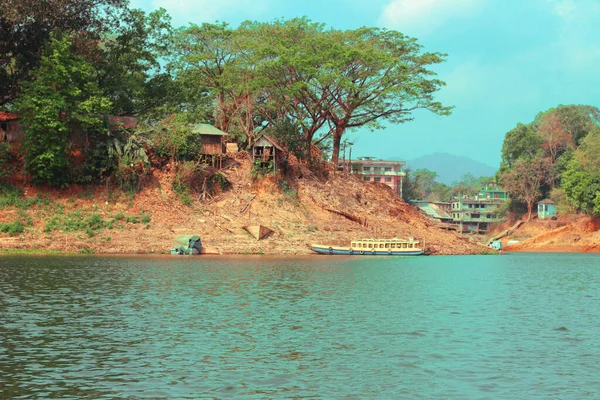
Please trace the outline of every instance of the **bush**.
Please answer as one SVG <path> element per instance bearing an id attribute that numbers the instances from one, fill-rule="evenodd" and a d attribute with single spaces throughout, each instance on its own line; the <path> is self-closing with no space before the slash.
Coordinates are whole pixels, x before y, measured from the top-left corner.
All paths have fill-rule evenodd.
<path id="1" fill-rule="evenodd" d="M 13 169 L 11 163 L 14 158 L 11 151 L 11 145 L 6 142 L 0 142 L 0 180 L 5 179 L 11 176 L 13 172 Z"/>
<path id="2" fill-rule="evenodd" d="M 11 223 L 0 223 L 0 232 L 7 233 L 12 236 L 14 236 L 24 232 L 25 227 L 24 225 L 20 220 L 16 220 Z"/>
<path id="3" fill-rule="evenodd" d="M 281 190 L 283 195 L 287 198 L 292 199 L 296 199 L 297 197 L 297 190 L 292 187 L 287 180 L 283 179 L 284 178 L 279 178 L 278 181 L 278 186 L 279 186 Z"/>
<path id="4" fill-rule="evenodd" d="M 200 135 L 194 132 L 193 125 L 189 124 L 184 115 L 175 115 L 164 120 L 159 123 L 157 129 L 153 130 L 149 135 L 154 145 L 154 153 L 159 158 L 166 158 L 178 161 L 195 161 L 199 159 L 202 154 L 202 141 Z"/>

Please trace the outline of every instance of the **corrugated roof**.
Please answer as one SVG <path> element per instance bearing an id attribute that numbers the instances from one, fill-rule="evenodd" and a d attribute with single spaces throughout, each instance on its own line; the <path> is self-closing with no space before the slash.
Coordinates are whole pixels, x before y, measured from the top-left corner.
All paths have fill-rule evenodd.
<path id="1" fill-rule="evenodd" d="M 193 126 L 192 133 L 203 135 L 212 135 L 225 136 L 228 134 L 224 132 L 209 124 L 196 124 L 194 125 Z"/>
<path id="2" fill-rule="evenodd" d="M 275 140 L 268 136 L 264 134 L 262 134 L 253 142 L 252 146 L 253 146 L 263 137 L 268 141 L 275 147 L 279 150 L 281 151 L 285 151 L 283 149 Z"/>
<path id="3" fill-rule="evenodd" d="M 555 204 L 554 202 L 548 199 L 545 199 L 539 202 L 537 203 L 540 204 Z"/>
<path id="4" fill-rule="evenodd" d="M 0 121 L 6 121 L 19 119 L 20 117 L 19 115 L 14 113 L 8 112 L 0 111 Z"/>

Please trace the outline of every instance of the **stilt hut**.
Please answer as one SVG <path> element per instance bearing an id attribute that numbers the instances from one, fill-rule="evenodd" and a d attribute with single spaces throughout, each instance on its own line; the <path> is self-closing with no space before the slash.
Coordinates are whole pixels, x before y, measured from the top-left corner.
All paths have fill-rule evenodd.
<path id="1" fill-rule="evenodd" d="M 225 139 L 228 134 L 209 124 L 195 124 L 193 128 L 192 132 L 201 136 L 202 148 L 202 153 L 206 160 L 211 162 L 213 166 L 221 167 L 222 158 L 225 153 L 225 146 L 226 144 Z"/>
<path id="2" fill-rule="evenodd" d="M 276 141 L 268 136 L 263 134 L 257 138 L 251 146 L 252 161 L 255 166 L 258 160 L 263 168 L 268 168 L 272 167 L 272 171 L 277 171 L 281 166 L 283 151 L 284 151 L 282 147 L 278 145 Z"/>

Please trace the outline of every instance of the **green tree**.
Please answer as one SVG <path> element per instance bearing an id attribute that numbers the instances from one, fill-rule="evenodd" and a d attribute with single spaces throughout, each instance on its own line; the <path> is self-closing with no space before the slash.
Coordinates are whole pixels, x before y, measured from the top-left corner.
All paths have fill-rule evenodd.
<path id="1" fill-rule="evenodd" d="M 586 172 L 577 158 L 573 158 L 569 163 L 566 170 L 563 174 L 561 183 L 564 190 L 570 203 L 583 212 L 600 216 L 600 172 L 592 172 L 594 173 Z"/>
<path id="2" fill-rule="evenodd" d="M 412 174 L 413 178 L 415 182 L 416 189 L 416 193 L 419 199 L 428 199 L 433 191 L 437 183 L 436 181 L 437 173 L 433 171 L 429 170 L 425 168 L 415 170 Z"/>
<path id="3" fill-rule="evenodd" d="M 105 34 L 99 42 L 89 43 L 91 50 L 86 55 L 90 62 L 96 66 L 99 72 L 98 82 L 103 91 L 105 96 L 112 101 L 112 115 L 136 115 L 145 113 L 157 107 L 163 106 L 167 100 L 168 95 L 167 90 L 175 88 L 167 87 L 171 82 L 169 76 L 163 73 L 158 57 L 165 52 L 171 32 L 170 19 L 163 8 L 146 15 L 142 10 L 127 10 L 123 12 L 118 25 L 110 34 Z"/>
<path id="4" fill-rule="evenodd" d="M 434 95 L 446 83 L 436 78 L 430 67 L 443 62 L 446 54 L 422 52 L 422 46 L 413 38 L 408 37 L 397 31 L 375 28 L 361 28 L 343 32 L 327 32 L 333 42 L 325 67 L 333 84 L 326 87 L 327 94 L 331 96 L 335 106 L 329 110 L 330 114 L 328 118 L 332 125 L 333 144 L 332 161 L 337 164 L 341 140 L 347 129 L 366 126 L 372 129 L 381 128 L 383 122 L 399 124 L 413 119 L 412 112 L 418 109 L 424 109 L 439 115 L 449 115 L 451 109 L 434 100 Z"/>
<path id="5" fill-rule="evenodd" d="M 128 0 L 51 0 L 47 1 L 33 0 L 0 0 L 0 105 L 12 102 L 17 97 L 23 82 L 29 81 L 36 76 L 32 73 L 39 65 L 42 55 L 42 50 L 50 35 L 63 33 L 98 39 L 100 34 L 111 30 L 119 19 L 120 12 L 125 9 Z"/>
<path id="6" fill-rule="evenodd" d="M 527 204 L 528 220 L 531 219 L 533 203 L 541 196 L 541 187 L 548 182 L 550 175 L 551 163 L 549 159 L 538 156 L 531 158 L 519 158 L 510 169 L 504 172 L 502 177 L 504 187 L 510 194 L 514 198 Z"/>
<path id="7" fill-rule="evenodd" d="M 511 168 L 518 159 L 532 157 L 537 153 L 540 148 L 541 143 L 541 139 L 532 128 L 530 125 L 518 124 L 516 128 L 506 133 L 502 149 L 502 161 L 504 169 Z"/>
<path id="8" fill-rule="evenodd" d="M 102 116 L 110 110 L 111 102 L 103 96 L 97 84 L 94 68 L 81 57 L 73 54 L 71 50 L 71 42 L 67 35 L 51 37 L 44 50 L 44 54 L 35 73 L 36 79 L 23 85 L 23 91 L 15 107 L 22 113 L 25 127 L 25 166 L 35 182 L 46 183 L 57 186 L 66 186 L 73 179 L 69 137 L 75 128 L 79 129 L 81 137 L 93 137 L 105 131 Z"/>

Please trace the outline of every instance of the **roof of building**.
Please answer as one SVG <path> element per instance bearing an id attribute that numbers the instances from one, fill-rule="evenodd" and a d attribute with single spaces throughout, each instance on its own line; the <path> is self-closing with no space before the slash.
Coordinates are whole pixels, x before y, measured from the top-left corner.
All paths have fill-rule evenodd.
<path id="1" fill-rule="evenodd" d="M 0 121 L 7 121 L 19 119 L 20 117 L 19 115 L 14 113 L 2 111 L 0 111 Z"/>
<path id="2" fill-rule="evenodd" d="M 375 165 L 379 164 L 384 165 L 403 165 L 407 163 L 404 161 L 395 160 L 391 160 L 371 159 L 360 158 L 354 161 L 352 161 L 358 164 L 371 165 Z"/>
<path id="3" fill-rule="evenodd" d="M 431 217 L 439 219 L 448 219 L 452 218 L 451 215 L 446 212 L 436 204 L 434 202 L 420 201 L 415 202 L 410 202 L 417 206 L 421 210 Z"/>
<path id="4" fill-rule="evenodd" d="M 213 126 L 209 124 L 195 124 L 192 129 L 192 133 L 203 135 L 208 135 L 225 136 L 228 134 L 224 132 Z"/>
<path id="5" fill-rule="evenodd" d="M 549 199 L 545 199 L 539 202 L 537 203 L 540 204 L 555 204 L 554 202 Z"/>
<path id="6" fill-rule="evenodd" d="M 113 116 L 108 118 L 109 124 L 114 128 L 121 129 L 125 128 L 126 129 L 134 129 L 137 125 L 137 120 L 135 117 L 119 116 Z"/>
<path id="7" fill-rule="evenodd" d="M 282 147 L 273 139 L 267 135 L 263 134 L 262 134 L 256 138 L 256 139 L 252 144 L 253 147 L 261 138 L 264 138 L 280 151 L 284 151 Z"/>

